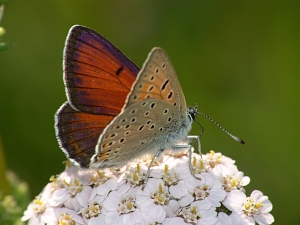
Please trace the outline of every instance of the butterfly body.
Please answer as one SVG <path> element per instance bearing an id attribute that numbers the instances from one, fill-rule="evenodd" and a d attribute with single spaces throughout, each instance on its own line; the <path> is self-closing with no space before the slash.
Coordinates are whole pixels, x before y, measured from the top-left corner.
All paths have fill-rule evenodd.
<path id="1" fill-rule="evenodd" d="M 119 168 L 131 161 L 150 153 L 156 157 L 165 150 L 187 148 L 191 154 L 191 148 L 188 144 L 189 140 L 188 132 L 197 113 L 197 108 L 187 108 L 185 98 L 173 66 L 166 52 L 160 48 L 153 48 L 140 71 L 132 62 L 111 43 L 99 34 L 88 28 L 80 26 L 74 26 L 69 31 L 64 52 L 64 79 L 68 101 L 62 105 L 55 115 L 55 125 L 56 135 L 60 146 L 66 155 L 74 164 L 84 168 Z"/>

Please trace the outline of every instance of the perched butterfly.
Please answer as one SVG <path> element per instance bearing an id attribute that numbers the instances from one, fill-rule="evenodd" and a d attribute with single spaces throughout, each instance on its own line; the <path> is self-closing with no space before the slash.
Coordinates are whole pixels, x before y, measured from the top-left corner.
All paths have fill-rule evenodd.
<path id="1" fill-rule="evenodd" d="M 66 42 L 64 52 L 64 80 L 68 101 L 61 106 L 55 115 L 55 126 L 57 138 L 62 149 L 66 155 L 74 164 L 83 168 L 120 168 L 129 162 L 146 154 L 154 154 L 150 167 L 154 159 L 166 150 L 177 150 L 188 149 L 191 158 L 191 147 L 188 142 L 196 138 L 200 149 L 200 142 L 198 136 L 188 136 L 193 121 L 198 113 L 196 106 L 192 108 L 187 107 L 184 95 L 172 64 L 166 52 L 160 48 L 153 48 L 149 54 L 141 70 L 109 41 L 95 31 L 82 26 L 74 26 L 70 29 Z"/>

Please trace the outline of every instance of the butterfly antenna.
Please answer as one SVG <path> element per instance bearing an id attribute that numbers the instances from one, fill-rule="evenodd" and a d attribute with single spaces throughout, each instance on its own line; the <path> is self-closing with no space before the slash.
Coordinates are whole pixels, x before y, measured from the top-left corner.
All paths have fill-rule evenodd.
<path id="1" fill-rule="evenodd" d="M 238 142 L 244 145 L 246 144 L 243 140 L 237 137 L 229 132 L 218 123 L 210 117 L 204 113 L 203 112 L 199 112 L 198 110 L 197 114 L 199 114 L 210 120 L 212 122 L 223 131 L 233 139 Z M 203 132 L 203 128 L 201 125 L 202 129 L 202 133 Z"/>

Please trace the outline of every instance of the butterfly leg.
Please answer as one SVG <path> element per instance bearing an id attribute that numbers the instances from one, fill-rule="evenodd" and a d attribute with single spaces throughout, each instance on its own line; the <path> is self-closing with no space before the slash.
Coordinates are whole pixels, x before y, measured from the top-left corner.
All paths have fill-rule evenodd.
<path id="1" fill-rule="evenodd" d="M 190 143 L 194 141 L 197 141 L 198 149 L 199 154 L 201 155 L 201 148 L 200 137 L 195 135 L 189 135 L 191 136 L 187 136 L 187 140 L 189 144 Z"/>
<path id="2" fill-rule="evenodd" d="M 143 186 L 142 184 L 142 189 L 143 191 L 145 187 L 148 179 L 150 175 L 150 170 L 154 162 L 154 161 L 161 153 L 162 151 L 163 153 L 164 149 L 159 149 L 154 155 L 151 161 L 149 166 L 148 167 L 144 182 Z"/>
<path id="3" fill-rule="evenodd" d="M 192 165 L 192 155 L 193 151 L 192 150 L 192 146 L 189 144 L 187 143 L 190 143 L 196 140 L 197 142 L 198 147 L 198 151 L 201 157 L 201 148 L 200 137 L 198 136 L 187 136 L 187 141 L 186 139 L 187 144 L 177 145 L 173 147 L 173 150 L 176 151 L 182 151 L 187 148 L 188 148 L 189 156 L 189 168 L 191 173 L 194 178 L 198 179 L 195 175 Z M 154 155 L 148 167 L 144 182 L 144 183 L 142 186 L 142 190 L 145 188 L 147 181 L 150 175 L 150 170 L 153 164 L 155 159 L 159 157 L 160 155 L 164 150 L 165 149 L 159 149 Z"/>
<path id="4" fill-rule="evenodd" d="M 200 155 L 201 159 L 202 157 L 201 149 L 200 136 L 192 135 L 194 136 L 188 136 L 187 138 L 189 143 L 190 143 L 196 140 L 197 142 L 198 147 L 198 151 Z M 192 155 L 191 146 L 190 144 L 189 153 L 189 167 L 191 174 L 194 178 L 198 179 L 195 175 L 195 173 L 193 169 L 192 162 Z"/>
<path id="5" fill-rule="evenodd" d="M 198 179 L 195 175 L 192 164 L 192 153 L 193 153 L 192 149 L 192 145 L 188 144 L 184 145 L 178 145 L 174 146 L 173 150 L 177 151 L 180 150 L 185 149 L 183 148 L 188 148 L 189 156 L 189 167 L 191 175 L 195 178 Z M 197 142 L 198 147 L 198 151 L 201 157 L 202 157 L 201 152 L 201 148 L 200 137 L 198 136 L 188 136 L 187 139 L 187 143 L 190 143 L 196 140 Z"/>

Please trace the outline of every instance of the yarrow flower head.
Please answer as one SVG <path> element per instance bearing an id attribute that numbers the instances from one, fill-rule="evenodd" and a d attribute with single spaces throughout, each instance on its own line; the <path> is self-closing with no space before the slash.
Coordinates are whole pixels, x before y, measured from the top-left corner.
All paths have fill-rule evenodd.
<path id="1" fill-rule="evenodd" d="M 264 196 L 262 192 L 256 190 L 251 193 L 250 197 L 246 197 L 245 193 L 235 190 L 228 194 L 226 199 L 223 203 L 225 207 L 232 211 L 232 216 L 237 223 L 244 225 L 253 224 L 257 223 L 261 225 L 266 224 L 270 224 L 274 222 L 273 216 L 269 213 L 272 209 L 272 205 L 267 196 Z"/>
<path id="2" fill-rule="evenodd" d="M 60 174 L 52 177 L 44 189 L 29 205 L 22 218 L 23 221 L 29 220 L 29 224 L 80 224 L 127 224 L 131 225 L 156 224 L 179 224 L 186 225 L 190 224 L 221 225 L 241 225 L 256 224 L 265 225 L 273 223 L 274 219 L 270 212 L 273 204 L 259 191 L 253 191 L 250 197 L 246 197 L 244 187 L 250 182 L 250 178 L 237 169 L 235 161 L 221 154 L 212 151 L 207 154 L 201 156 L 193 152 L 191 166 L 193 172 L 192 176 L 189 165 L 189 157 L 183 154 L 174 155 L 166 154 L 157 160 L 151 169 L 150 175 L 145 186 L 144 184 L 149 164 L 147 160 L 130 164 L 118 171 L 110 170 L 84 170 L 68 164 L 65 170 Z"/>

